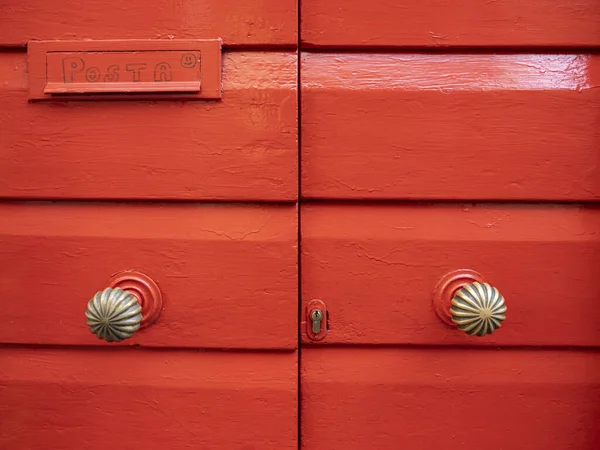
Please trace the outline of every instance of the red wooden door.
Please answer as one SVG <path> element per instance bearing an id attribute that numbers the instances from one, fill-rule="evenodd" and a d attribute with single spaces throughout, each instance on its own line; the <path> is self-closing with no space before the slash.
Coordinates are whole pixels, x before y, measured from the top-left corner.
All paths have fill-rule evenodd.
<path id="1" fill-rule="evenodd" d="M 301 388 L 301 449 L 390 449 L 589 450 L 600 448 L 600 363 L 600 292 L 597 267 L 600 256 L 599 88 L 600 4 L 596 0 L 568 2 L 537 0 L 518 1 L 306 0 L 301 2 L 301 176 L 301 282 L 302 317 Z"/>
<path id="2" fill-rule="evenodd" d="M 0 0 L 0 331 L 0 448 L 13 450 L 130 447 L 153 449 L 387 449 L 598 450 L 600 411 L 600 317 L 598 275 L 600 213 L 598 160 L 600 5 L 595 1 L 486 1 L 231 0 L 33 1 Z"/>
<path id="3" fill-rule="evenodd" d="M 0 449 L 13 450 L 137 448 L 152 449 L 296 449 L 298 445 L 298 233 L 296 200 L 298 195 L 297 10 L 296 0 L 112 1 L 22 1 L 0 0 L 0 403 Z"/>

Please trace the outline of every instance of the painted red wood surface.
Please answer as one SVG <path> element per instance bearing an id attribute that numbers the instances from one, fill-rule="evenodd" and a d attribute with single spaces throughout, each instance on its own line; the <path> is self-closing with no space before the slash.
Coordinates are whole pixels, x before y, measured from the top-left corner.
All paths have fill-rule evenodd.
<path id="1" fill-rule="evenodd" d="M 600 208 L 596 206 L 483 204 L 477 205 L 444 204 L 402 205 L 363 204 L 329 205 L 304 205 L 302 215 L 302 301 L 304 306 L 312 299 L 322 299 L 328 307 L 329 331 L 322 343 L 367 344 L 394 344 L 556 346 L 600 346 L 600 288 L 597 268 L 600 257 Z M 439 280 L 447 273 L 458 269 L 471 269 L 477 271 L 504 296 L 508 310 L 502 328 L 487 337 L 471 337 L 444 323 L 436 314 L 433 304 L 433 293 Z M 309 341 L 305 332 L 302 340 Z"/>
<path id="2" fill-rule="evenodd" d="M 318 46 L 357 46 L 373 47 L 396 46 L 442 47 L 459 46 L 477 47 L 540 46 L 572 47 L 600 45 L 600 4 L 595 0 L 461 0 L 376 0 L 372 1 L 356 0 L 302 0 L 301 5 L 302 29 L 302 40 L 305 45 Z"/>
<path id="3" fill-rule="evenodd" d="M 222 102 L 206 101 L 183 102 L 165 101 L 28 103 L 28 79 L 25 53 L 0 53 L 0 102 L 2 106 L 0 117 L 0 196 L 18 198 L 186 199 L 217 200 L 294 200 L 297 196 L 297 58 L 295 53 L 268 52 L 224 53 Z"/>
<path id="4" fill-rule="evenodd" d="M 0 343 L 87 345 L 108 345 L 91 334 L 84 316 L 88 300 L 97 292 L 106 288 L 112 275 L 123 270 L 136 270 L 150 276 L 162 291 L 164 308 L 157 322 L 125 341 L 124 345 L 221 348 L 260 348 L 291 349 L 297 347 L 297 222 L 295 205 L 277 206 L 186 204 L 133 204 L 5 203 L 0 205 L 0 294 L 3 303 L 0 309 Z"/>
<path id="5" fill-rule="evenodd" d="M 125 2 L 118 0 L 87 0 L 83 2 L 72 0 L 30 0 L 26 2 L 16 2 L 12 0 L 0 0 L 0 46 L 24 46 L 29 40 L 64 39 L 140 39 L 223 38 L 227 46 L 268 45 L 297 46 L 297 0 L 180 0 L 175 2 L 170 0 L 132 0 Z"/>
<path id="6" fill-rule="evenodd" d="M 517 349 L 407 349 L 307 348 L 302 351 L 301 378 L 302 388 L 301 392 L 302 450 L 424 449 L 462 450 L 466 448 L 483 448 L 487 450 L 600 449 L 600 430 L 597 425 L 600 414 L 600 358 L 597 352 Z"/>
<path id="7" fill-rule="evenodd" d="M 325 54 L 307 53 L 302 56 L 302 195 L 307 198 L 404 199 L 600 200 L 600 126 L 600 56 L 584 54 Z"/>
<path id="8" fill-rule="evenodd" d="M 297 429 L 297 353 L 234 353 L 182 351 L 150 351 L 139 349 L 84 350 L 80 349 L 2 348 L 0 352 L 0 448 L 14 450 L 64 450 L 77 448 L 90 450 L 127 447 L 151 450 L 200 448 L 210 450 L 233 449 L 296 449 L 298 444 Z"/>

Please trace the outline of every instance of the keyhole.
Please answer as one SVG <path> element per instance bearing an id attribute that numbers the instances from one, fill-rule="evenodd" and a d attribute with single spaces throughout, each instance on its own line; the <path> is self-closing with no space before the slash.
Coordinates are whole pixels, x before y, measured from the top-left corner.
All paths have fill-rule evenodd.
<path id="1" fill-rule="evenodd" d="M 319 334 L 321 330 L 321 325 L 323 318 L 324 314 L 323 313 L 320 309 L 316 309 L 312 311 L 311 310 L 310 317 L 312 324 L 312 330 L 313 334 Z"/>

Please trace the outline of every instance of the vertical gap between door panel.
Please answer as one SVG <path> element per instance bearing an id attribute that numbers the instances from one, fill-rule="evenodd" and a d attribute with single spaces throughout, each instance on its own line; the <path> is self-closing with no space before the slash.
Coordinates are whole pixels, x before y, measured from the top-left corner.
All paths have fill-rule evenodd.
<path id="1" fill-rule="evenodd" d="M 297 278 L 298 323 L 297 366 L 298 373 L 297 384 L 297 446 L 298 450 L 302 449 L 302 404 L 301 365 L 302 361 L 301 354 L 302 329 L 301 325 L 303 318 L 302 309 L 301 254 L 302 250 L 301 231 L 301 182 L 302 178 L 301 173 L 302 168 L 301 157 L 302 128 L 301 123 L 302 112 L 301 103 L 301 12 L 301 0 L 298 0 L 297 5 L 297 106 L 297 128 L 298 132 L 297 143 L 297 174 L 298 178 L 297 209 Z"/>

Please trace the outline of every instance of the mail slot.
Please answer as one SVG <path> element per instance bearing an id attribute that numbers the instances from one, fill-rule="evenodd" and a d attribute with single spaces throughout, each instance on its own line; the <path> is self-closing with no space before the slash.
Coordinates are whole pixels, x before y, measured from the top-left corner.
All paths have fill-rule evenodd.
<path id="1" fill-rule="evenodd" d="M 199 92 L 201 84 L 201 55 L 199 51 L 158 51 L 156 52 L 53 52 L 47 54 L 47 83 L 44 89 L 44 93 L 58 94 L 62 93 L 143 92 Z"/>
<path id="2" fill-rule="evenodd" d="M 89 41 L 33 42 L 29 44 L 30 90 L 30 100 L 56 100 L 61 98 L 70 99 L 98 99 L 98 94 L 104 99 L 134 98 L 159 99 L 219 99 L 221 95 L 221 40 L 146 41 L 133 40 L 113 41 Z"/>

